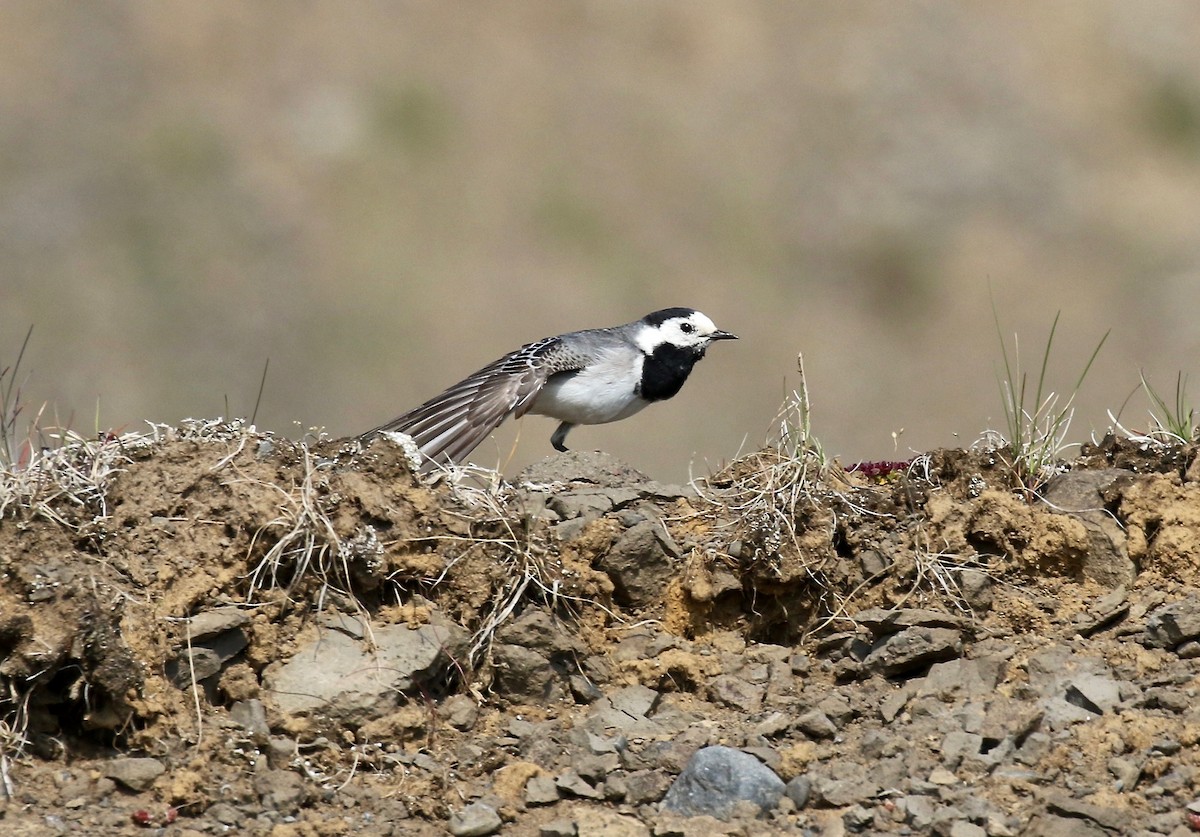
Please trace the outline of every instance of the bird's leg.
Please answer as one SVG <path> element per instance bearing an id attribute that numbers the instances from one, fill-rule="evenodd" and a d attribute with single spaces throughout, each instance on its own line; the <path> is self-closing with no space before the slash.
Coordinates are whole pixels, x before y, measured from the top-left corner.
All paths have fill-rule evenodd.
<path id="1" fill-rule="evenodd" d="M 551 444 L 558 452 L 567 452 L 568 448 L 565 445 L 565 439 L 569 431 L 573 428 L 573 424 L 566 422 L 562 422 L 553 434 L 551 438 Z"/>

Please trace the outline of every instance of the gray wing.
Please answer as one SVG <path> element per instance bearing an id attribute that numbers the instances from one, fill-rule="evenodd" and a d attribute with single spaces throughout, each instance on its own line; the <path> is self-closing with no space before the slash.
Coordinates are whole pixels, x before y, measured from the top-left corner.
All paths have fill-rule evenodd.
<path id="1" fill-rule="evenodd" d="M 579 369 L 586 360 L 577 353 L 564 348 L 561 336 L 528 344 L 479 370 L 418 407 L 381 426 L 361 435 L 364 444 L 382 432 L 393 431 L 411 435 L 426 459 L 425 469 L 434 463 L 459 463 L 510 415 L 521 416 L 527 411 L 550 375 Z"/>

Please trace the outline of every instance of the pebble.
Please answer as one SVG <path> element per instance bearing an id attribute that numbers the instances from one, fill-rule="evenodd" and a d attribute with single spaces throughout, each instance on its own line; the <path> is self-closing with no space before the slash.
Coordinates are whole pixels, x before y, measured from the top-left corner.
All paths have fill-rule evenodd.
<path id="1" fill-rule="evenodd" d="M 103 775 L 134 791 L 141 791 L 148 790 L 157 778 L 165 772 L 166 768 L 162 762 L 153 758 L 126 757 L 113 759 L 102 766 Z"/>
<path id="2" fill-rule="evenodd" d="M 554 782 L 558 789 L 576 797 L 591 799 L 599 799 L 603 797 L 602 793 L 586 781 L 577 773 L 573 770 L 569 770 L 555 778 Z"/>
<path id="3" fill-rule="evenodd" d="M 533 776 L 525 783 L 525 800 L 527 804 L 535 806 L 552 804 L 558 801 L 560 797 L 558 787 L 554 779 L 548 776 Z"/>
<path id="4" fill-rule="evenodd" d="M 830 739 L 836 735 L 838 728 L 830 718 L 818 709 L 812 709 L 796 718 L 796 726 L 809 737 L 815 739 Z"/>
<path id="5" fill-rule="evenodd" d="M 475 802 L 451 814 L 447 828 L 454 837 L 484 837 L 498 831 L 502 825 L 502 819 L 494 807 L 481 802 Z"/>

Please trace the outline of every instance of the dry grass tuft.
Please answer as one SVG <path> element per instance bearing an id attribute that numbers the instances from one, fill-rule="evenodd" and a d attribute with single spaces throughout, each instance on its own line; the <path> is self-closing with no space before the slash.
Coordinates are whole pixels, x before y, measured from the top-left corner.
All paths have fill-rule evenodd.
<path id="1" fill-rule="evenodd" d="M 513 615 L 525 598 L 533 598 L 546 603 L 553 610 L 566 610 L 573 613 L 584 607 L 604 608 L 602 603 L 566 592 L 571 580 L 540 518 L 527 507 L 528 494 L 503 481 L 497 472 L 473 466 L 439 468 L 439 475 L 450 487 L 451 495 L 470 515 L 471 521 L 481 529 L 500 532 L 491 537 L 454 538 L 467 546 L 446 567 L 436 583 L 440 583 L 454 564 L 475 549 L 487 549 L 497 563 L 499 583 L 495 584 L 482 611 L 484 615 L 471 638 L 469 661 L 474 666 L 485 658 L 498 631 Z"/>
<path id="2" fill-rule="evenodd" d="M 798 526 L 808 510 L 828 505 L 830 467 L 819 440 L 813 435 L 811 425 L 811 404 L 804 374 L 803 358 L 799 355 L 800 384 L 785 403 L 776 418 L 776 430 L 765 448 L 735 461 L 722 474 L 707 481 L 694 481 L 693 486 L 718 518 L 717 525 L 736 526 L 741 544 L 750 548 L 749 555 L 743 549 L 739 559 L 743 564 L 777 564 L 781 550 L 801 551 Z"/>
<path id="3" fill-rule="evenodd" d="M 70 430 L 47 434 L 55 446 L 31 450 L 23 463 L 5 465 L 0 470 L 0 517 L 41 517 L 76 531 L 107 518 L 109 513 L 106 498 L 106 486 L 128 460 L 131 449 L 151 443 L 145 435 L 129 433 L 118 436 L 107 434 L 97 439 L 86 439 Z"/>
<path id="4" fill-rule="evenodd" d="M 327 481 L 319 472 L 311 451 L 304 445 L 295 445 L 301 459 L 302 474 L 299 481 L 287 487 L 245 477 L 238 478 L 265 488 L 278 496 L 278 515 L 261 526 L 251 540 L 250 554 L 266 546 L 265 551 L 249 573 L 248 599 L 253 600 L 264 587 L 281 588 L 290 593 L 311 574 L 315 574 L 323 587 L 332 586 L 347 594 L 350 588 L 349 552 L 340 541 L 328 512 L 339 500 L 330 493 Z"/>

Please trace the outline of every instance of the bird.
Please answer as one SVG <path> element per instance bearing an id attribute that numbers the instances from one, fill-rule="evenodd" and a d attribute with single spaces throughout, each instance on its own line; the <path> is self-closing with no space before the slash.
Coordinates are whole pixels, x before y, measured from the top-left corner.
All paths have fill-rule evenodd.
<path id="1" fill-rule="evenodd" d="M 652 403 L 674 397 L 713 341 L 738 339 L 734 334 L 719 329 L 707 315 L 687 307 L 674 307 L 657 310 L 635 321 L 619 326 L 580 330 L 528 343 L 491 363 L 417 407 L 358 437 L 364 446 L 382 433 L 395 432 L 410 435 L 423 456 L 421 468 L 425 472 L 439 465 L 458 464 L 507 418 L 535 414 L 556 418 L 560 423 L 549 440 L 557 451 L 566 452 L 565 437 L 575 425 L 600 424 L 626 419 Z"/>

